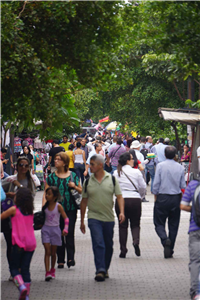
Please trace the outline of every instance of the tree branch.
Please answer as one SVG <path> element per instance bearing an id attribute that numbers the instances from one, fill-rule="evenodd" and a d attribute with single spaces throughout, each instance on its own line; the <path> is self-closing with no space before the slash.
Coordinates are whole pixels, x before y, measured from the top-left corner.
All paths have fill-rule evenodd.
<path id="1" fill-rule="evenodd" d="M 200 81 L 199 83 L 195 78 L 194 81 L 200 85 Z"/>
<path id="2" fill-rule="evenodd" d="M 181 95 L 176 85 L 174 80 L 173 79 L 173 83 L 176 90 L 180 99 L 183 101 L 185 101 Z"/>
<path id="3" fill-rule="evenodd" d="M 25 7 L 28 1 L 24 1 L 23 7 L 21 11 L 16 19 L 20 19 L 21 15 L 25 9 Z M 13 24 L 15 25 L 17 21 Z"/>

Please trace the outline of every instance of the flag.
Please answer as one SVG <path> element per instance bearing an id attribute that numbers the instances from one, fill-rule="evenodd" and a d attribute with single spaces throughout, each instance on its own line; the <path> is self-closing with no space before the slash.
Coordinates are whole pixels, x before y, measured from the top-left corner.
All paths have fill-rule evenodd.
<path id="1" fill-rule="evenodd" d="M 100 120 L 99 119 L 99 123 L 104 122 L 108 122 L 109 120 L 109 116 L 108 116 L 104 118 Z"/>
<path id="2" fill-rule="evenodd" d="M 131 134 L 135 139 L 137 136 L 137 132 L 132 131 Z"/>

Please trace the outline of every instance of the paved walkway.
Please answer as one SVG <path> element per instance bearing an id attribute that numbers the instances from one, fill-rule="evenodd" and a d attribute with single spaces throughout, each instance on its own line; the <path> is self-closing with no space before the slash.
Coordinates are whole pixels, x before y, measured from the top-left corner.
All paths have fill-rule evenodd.
<path id="1" fill-rule="evenodd" d="M 37 240 L 37 247 L 32 260 L 31 269 L 32 284 L 30 298 L 32 300 L 47 300 L 70 299 L 75 300 L 98 299 L 115 300 L 119 299 L 144 300 L 189 300 L 188 243 L 188 237 L 187 233 L 189 220 L 189 214 L 182 211 L 180 226 L 173 259 L 163 259 L 163 250 L 158 237 L 155 232 L 153 222 L 153 208 L 154 202 L 153 197 L 149 192 L 149 187 L 147 197 L 151 202 L 142 204 L 141 235 L 141 257 L 136 257 L 132 246 L 130 234 L 129 235 L 127 259 L 119 259 L 118 225 L 116 221 L 114 237 L 114 253 L 109 273 L 111 277 L 104 282 L 94 282 L 94 276 L 95 270 L 90 236 L 88 227 L 85 236 L 80 231 L 80 214 L 78 217 L 76 228 L 76 266 L 69 269 L 65 266 L 62 270 L 56 269 L 56 280 L 48 282 L 44 281 L 45 272 L 43 259 L 44 255 L 43 245 L 41 243 L 40 231 L 35 232 Z M 1 233 L 1 300 L 8 300 L 18 299 L 18 292 L 13 283 L 8 281 L 9 274 L 6 257 L 6 245 Z M 36 210 L 41 209 L 42 192 L 37 192 L 35 203 Z"/>

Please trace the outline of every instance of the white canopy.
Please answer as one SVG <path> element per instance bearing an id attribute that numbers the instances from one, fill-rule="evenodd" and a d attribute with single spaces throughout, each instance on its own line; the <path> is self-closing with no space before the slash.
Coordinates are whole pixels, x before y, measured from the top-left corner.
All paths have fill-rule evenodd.
<path id="1" fill-rule="evenodd" d="M 169 121 L 174 121 L 179 122 L 184 124 L 196 126 L 200 121 L 200 110 L 189 110 L 189 109 L 184 111 L 183 109 L 179 109 L 159 108 L 159 113 L 161 117 L 163 117 L 164 120 Z"/>

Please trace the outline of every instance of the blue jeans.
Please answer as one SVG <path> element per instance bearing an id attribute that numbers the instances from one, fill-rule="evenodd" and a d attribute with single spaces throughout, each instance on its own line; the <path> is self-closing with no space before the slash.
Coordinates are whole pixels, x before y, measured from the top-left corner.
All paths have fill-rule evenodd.
<path id="1" fill-rule="evenodd" d="M 114 222 L 105 222 L 94 219 L 88 219 L 88 226 L 90 230 L 91 234 L 93 249 L 95 263 L 96 269 L 96 274 L 100 272 L 102 272 L 106 273 L 109 268 L 111 262 L 113 251 L 113 246 Z"/>
<path id="2" fill-rule="evenodd" d="M 153 189 L 153 185 L 155 174 L 155 170 L 154 165 L 146 165 L 145 168 L 145 175 L 147 179 L 147 174 L 148 170 L 151 178 L 151 193 Z"/>
<path id="3" fill-rule="evenodd" d="M 10 176 L 11 175 L 7 174 L 4 170 L 4 177 L 1 179 L 4 179 Z"/>
<path id="4" fill-rule="evenodd" d="M 16 245 L 15 245 L 12 247 L 11 254 L 10 269 L 12 277 L 14 278 L 15 276 L 20 274 L 19 269 L 21 269 L 21 275 L 25 283 L 29 283 L 31 282 L 30 273 L 30 265 L 31 261 L 34 251 L 30 252 L 29 251 L 25 251 L 24 249 L 19 247 Z"/>
<path id="5" fill-rule="evenodd" d="M 83 164 L 78 163 L 74 163 L 74 166 L 75 172 L 79 179 L 81 178 L 81 180 L 83 185 L 84 180 L 84 176 L 83 174 L 85 170 L 85 165 Z"/>
<path id="6" fill-rule="evenodd" d="M 117 166 L 112 166 L 112 170 L 111 173 L 113 176 L 114 171 L 117 170 Z"/>

